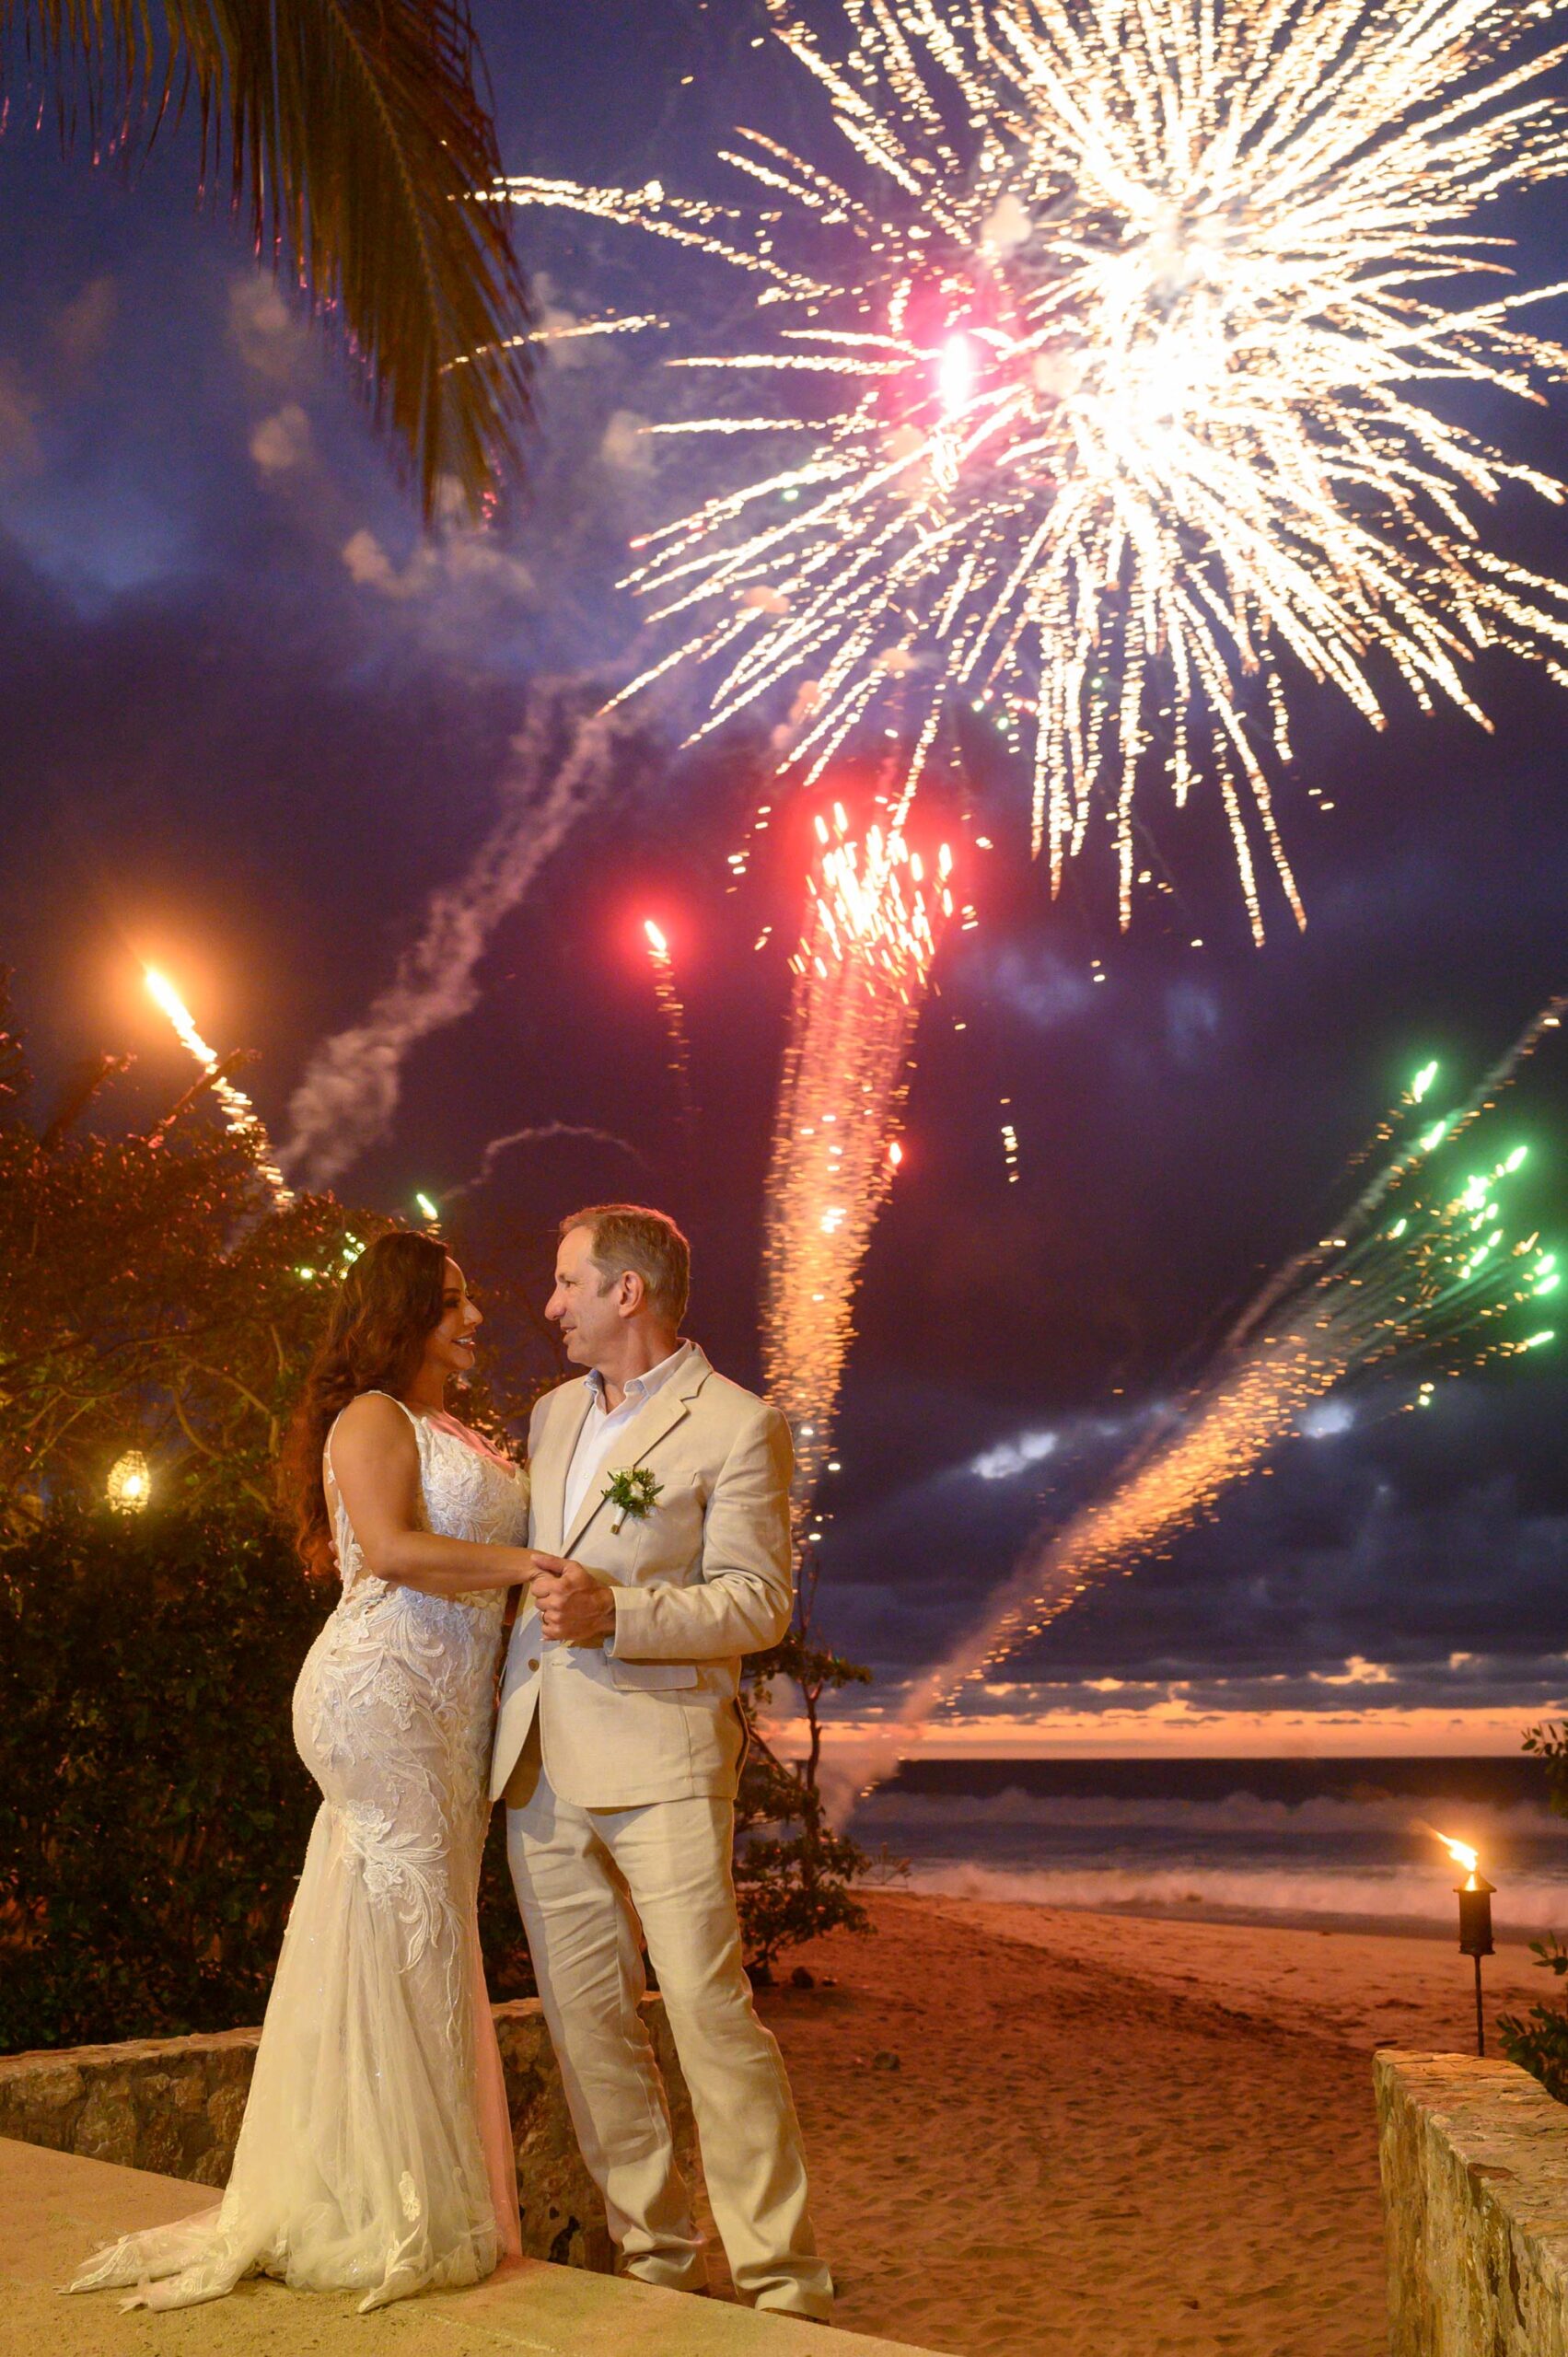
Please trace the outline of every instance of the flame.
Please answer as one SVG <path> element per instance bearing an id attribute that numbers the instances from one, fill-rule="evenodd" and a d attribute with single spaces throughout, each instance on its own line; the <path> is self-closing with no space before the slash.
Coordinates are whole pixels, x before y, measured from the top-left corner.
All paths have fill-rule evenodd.
<path id="1" fill-rule="evenodd" d="M 1473 1879 L 1479 1868 L 1479 1853 L 1472 1846 L 1436 1831 L 1434 1828 L 1434 1836 L 1446 1848 L 1454 1863 L 1460 1867 Z"/>
<path id="2" fill-rule="evenodd" d="M 645 921 L 644 930 L 651 948 L 655 955 L 659 958 L 668 957 L 668 940 L 661 928 L 652 919 Z"/>

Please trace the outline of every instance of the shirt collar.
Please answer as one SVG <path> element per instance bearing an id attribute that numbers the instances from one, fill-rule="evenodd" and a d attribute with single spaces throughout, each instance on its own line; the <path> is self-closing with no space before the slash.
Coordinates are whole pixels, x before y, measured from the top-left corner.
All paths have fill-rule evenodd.
<path id="1" fill-rule="evenodd" d="M 681 1341 L 674 1352 L 644 1374 L 630 1378 L 624 1387 L 622 1407 L 639 1407 L 650 1397 L 664 1387 L 691 1356 L 694 1347 L 691 1341 Z M 602 1412 L 621 1412 L 605 1411 L 605 1384 L 601 1372 L 597 1368 L 589 1371 L 586 1378 L 591 1393 L 593 1404 Z"/>

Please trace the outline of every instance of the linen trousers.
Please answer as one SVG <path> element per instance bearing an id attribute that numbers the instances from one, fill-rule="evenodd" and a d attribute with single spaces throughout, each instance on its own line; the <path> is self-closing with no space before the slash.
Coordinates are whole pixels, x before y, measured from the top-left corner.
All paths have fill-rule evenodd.
<path id="1" fill-rule="evenodd" d="M 507 1857 L 581 2153 L 605 2200 L 608 2222 L 626 2274 L 678 2291 L 703 2291 L 707 2281 L 688 2190 L 676 2165 L 666 2095 L 638 2005 L 646 1987 L 637 1927 L 640 1921 L 694 2110 L 708 2194 L 738 2296 L 758 2307 L 826 2320 L 832 2305 L 831 2275 L 815 2252 L 801 2136 L 777 2043 L 757 2016 L 743 1964 L 731 1875 L 733 1803 L 712 1797 L 683 1798 L 615 1810 L 583 1808 L 555 1794 L 543 1770 L 537 1721 L 507 1793 Z"/>

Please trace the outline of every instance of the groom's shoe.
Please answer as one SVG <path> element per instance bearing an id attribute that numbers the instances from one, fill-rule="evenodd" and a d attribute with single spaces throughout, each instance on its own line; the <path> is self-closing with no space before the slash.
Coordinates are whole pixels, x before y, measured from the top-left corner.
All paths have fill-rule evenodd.
<path id="1" fill-rule="evenodd" d="M 699 2254 L 683 2264 L 673 2255 L 643 2254 L 633 2261 L 621 2263 L 618 2271 L 624 2279 L 693 2295 L 707 2296 L 709 2290 L 705 2263 Z"/>

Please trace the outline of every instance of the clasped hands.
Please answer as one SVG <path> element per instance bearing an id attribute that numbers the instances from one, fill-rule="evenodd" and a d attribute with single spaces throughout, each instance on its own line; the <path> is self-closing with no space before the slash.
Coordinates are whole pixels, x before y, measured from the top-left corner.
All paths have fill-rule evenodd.
<path id="1" fill-rule="evenodd" d="M 535 1570 L 529 1584 L 532 1601 L 539 1610 L 543 1634 L 550 1640 L 569 1644 L 593 1643 L 610 1634 L 616 1624 L 613 1588 L 587 1572 L 580 1563 L 533 1550 Z"/>

